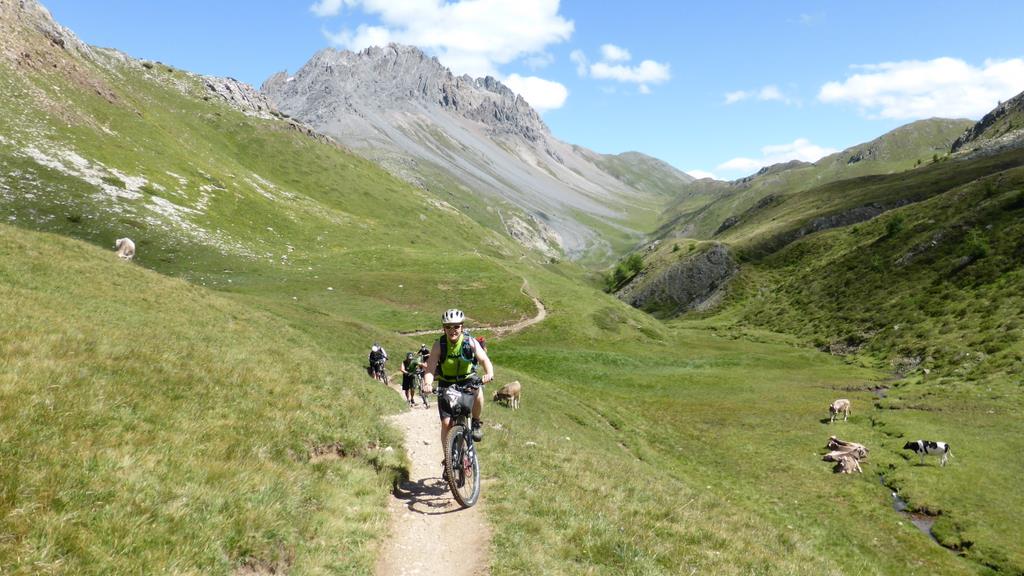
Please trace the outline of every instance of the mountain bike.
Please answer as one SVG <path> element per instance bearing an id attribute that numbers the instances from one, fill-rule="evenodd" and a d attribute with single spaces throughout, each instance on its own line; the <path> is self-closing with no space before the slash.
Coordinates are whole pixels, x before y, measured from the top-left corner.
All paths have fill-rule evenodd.
<path id="1" fill-rule="evenodd" d="M 371 365 L 371 369 L 373 373 L 373 377 L 379 381 L 383 382 L 384 384 L 389 385 L 390 383 L 389 377 L 384 367 L 384 362 L 375 362 Z"/>
<path id="2" fill-rule="evenodd" d="M 429 408 L 429 404 L 428 393 L 424 392 L 423 387 L 423 374 L 418 371 L 415 375 L 415 383 L 416 389 L 420 396 L 423 402 L 425 408 Z"/>
<path id="3" fill-rule="evenodd" d="M 479 379 L 463 384 L 452 384 L 438 394 L 445 394 L 453 415 L 451 427 L 445 442 L 444 450 L 445 456 L 445 478 L 456 501 L 465 508 L 471 507 L 477 502 L 480 492 L 480 467 L 472 435 L 470 416 L 477 389 L 480 384 Z"/>

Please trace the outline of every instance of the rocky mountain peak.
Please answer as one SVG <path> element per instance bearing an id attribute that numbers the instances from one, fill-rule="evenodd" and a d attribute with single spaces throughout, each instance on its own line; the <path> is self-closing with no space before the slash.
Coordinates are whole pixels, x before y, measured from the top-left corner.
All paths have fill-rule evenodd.
<path id="1" fill-rule="evenodd" d="M 327 49 L 319 51 L 293 76 L 280 72 L 270 77 L 260 89 L 283 112 L 295 115 L 316 110 L 322 111 L 340 105 L 349 110 L 370 107 L 379 110 L 403 109 L 411 106 L 434 107 L 484 124 L 494 131 L 521 135 L 533 142 L 549 132 L 547 126 L 525 100 L 493 77 L 474 79 L 466 75 L 456 77 L 434 57 L 430 57 L 416 47 L 394 44 L 383 47 L 372 47 L 356 52 Z"/>

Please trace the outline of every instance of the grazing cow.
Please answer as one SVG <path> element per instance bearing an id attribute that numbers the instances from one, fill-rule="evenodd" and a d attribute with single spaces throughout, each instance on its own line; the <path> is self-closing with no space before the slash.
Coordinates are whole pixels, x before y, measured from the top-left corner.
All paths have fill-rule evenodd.
<path id="1" fill-rule="evenodd" d="M 925 455 L 935 455 L 940 456 L 940 465 L 945 466 L 948 457 L 952 457 L 949 444 L 942 442 L 919 440 L 908 442 L 902 447 L 907 450 L 912 450 L 920 456 L 922 466 L 924 462 Z"/>
<path id="2" fill-rule="evenodd" d="M 121 238 L 116 240 L 115 244 L 115 248 L 117 256 L 128 261 L 132 260 L 135 254 L 135 244 L 130 238 Z"/>
<path id="3" fill-rule="evenodd" d="M 498 391 L 494 392 L 493 401 L 498 401 L 505 400 L 510 407 L 514 410 L 518 409 L 520 401 L 521 389 L 521 385 L 519 381 L 514 381 L 502 386 Z"/>
<path id="4" fill-rule="evenodd" d="M 838 399 L 831 403 L 829 408 L 830 416 L 830 423 L 834 421 L 841 411 L 844 416 L 844 421 L 847 421 L 850 411 L 851 402 L 847 399 Z"/>

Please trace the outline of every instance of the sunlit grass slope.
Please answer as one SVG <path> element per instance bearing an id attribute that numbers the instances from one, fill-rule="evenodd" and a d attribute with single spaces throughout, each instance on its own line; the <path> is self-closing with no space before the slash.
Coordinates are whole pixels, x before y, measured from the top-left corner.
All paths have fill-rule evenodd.
<path id="1" fill-rule="evenodd" d="M 415 316 L 419 308 L 443 309 L 456 300 L 472 306 L 475 321 L 494 323 L 531 314 L 531 301 L 518 291 L 522 280 L 492 263 L 494 257 L 520 258 L 524 249 L 481 226 L 441 200 L 393 178 L 369 162 L 287 127 L 286 122 L 249 117 L 206 95 L 199 78 L 167 67 L 115 64 L 110 69 L 74 59 L 49 45 L 47 56 L 78 71 L 77 76 L 47 69 L 28 71 L 9 66 L 0 75 L 0 204 L 6 223 L 69 235 L 106 247 L 123 235 L 135 239 L 140 264 L 199 284 L 256 296 L 275 305 L 315 306 L 329 313 L 397 329 L 423 328 L 434 323 Z M 84 90 L 75 82 L 79 75 L 108 86 L 108 97 Z M 474 281 L 462 282 L 467 270 L 474 271 Z M 57 112 L 45 102 L 59 103 Z"/>
<path id="2" fill-rule="evenodd" d="M 245 567 L 304 573 L 365 573 L 373 566 L 373 542 L 388 523 L 383 503 L 400 463 L 394 453 L 383 451 L 399 439 L 378 417 L 392 408 L 389 396 L 374 392 L 357 365 L 325 353 L 316 342 L 277 319 L 200 288 L 117 260 L 111 253 L 77 241 L 0 225 L 0 472 L 0 564 L 5 574 L 226 573 Z M 344 457 L 316 462 L 324 454 Z"/>
<path id="3" fill-rule="evenodd" d="M 764 204 L 770 205 L 792 194 L 824 186 L 830 183 L 876 175 L 895 174 L 923 165 L 948 154 L 952 142 L 973 124 L 969 121 L 933 118 L 907 124 L 868 142 L 854 146 L 813 163 L 794 162 L 768 167 L 749 177 L 730 182 L 703 180 L 686 186 L 673 205 L 666 209 L 658 236 L 664 239 L 678 235 L 706 239 L 717 236 L 728 218 L 737 217 Z"/>
<path id="4" fill-rule="evenodd" d="M 884 373 L 855 368 L 788 338 L 753 330 L 742 333 L 712 322 L 694 329 L 682 325 L 669 329 L 637 311 L 617 307 L 611 297 L 583 296 L 570 280 L 532 279 L 552 311 L 549 320 L 512 339 L 492 343 L 490 350 L 503 382 L 517 377 L 524 385 L 521 411 L 489 406 L 489 417 L 502 427 L 491 432 L 482 448 L 484 466 L 493 480 L 485 487 L 494 527 L 494 573 L 681 574 L 960 574 L 976 572 L 976 566 L 935 544 L 892 509 L 889 489 L 881 485 L 877 474 L 930 474 L 899 457 L 895 442 L 871 424 L 872 387 L 885 377 Z M 837 476 L 820 457 L 831 434 L 870 445 L 872 452 L 863 475 Z M 840 396 L 854 400 L 854 415 L 848 423 L 827 425 L 828 403 Z M 987 467 L 963 463 L 963 478 L 974 477 Z"/>

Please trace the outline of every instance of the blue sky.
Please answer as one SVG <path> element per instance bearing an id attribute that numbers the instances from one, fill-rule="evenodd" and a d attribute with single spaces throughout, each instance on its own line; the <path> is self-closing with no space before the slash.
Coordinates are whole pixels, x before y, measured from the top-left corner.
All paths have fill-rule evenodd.
<path id="1" fill-rule="evenodd" d="M 135 57 L 157 60 L 199 73 L 234 77 L 257 86 L 277 70 L 297 70 L 318 50 L 326 47 L 359 49 L 370 43 L 393 41 L 420 46 L 458 74 L 495 75 L 541 110 L 555 137 L 607 154 L 635 150 L 658 157 L 691 174 L 732 180 L 770 163 L 796 158 L 808 160 L 872 139 L 907 122 L 935 116 L 978 119 L 999 102 L 1024 91 L 1023 2 L 986 1 L 878 1 L 696 2 L 666 1 L 598 2 L 578 0 L 177 0 L 173 2 L 129 0 L 42 0 L 57 20 L 91 44 L 117 48 Z"/>

